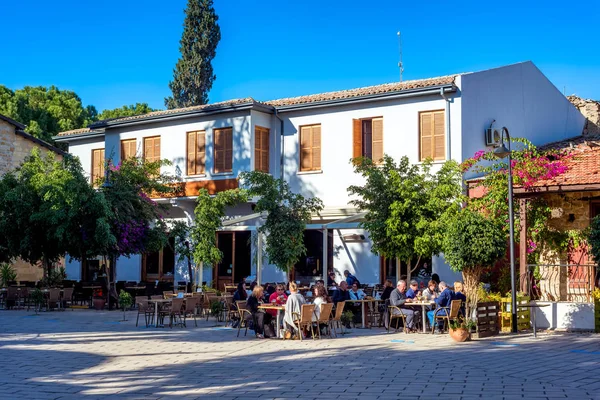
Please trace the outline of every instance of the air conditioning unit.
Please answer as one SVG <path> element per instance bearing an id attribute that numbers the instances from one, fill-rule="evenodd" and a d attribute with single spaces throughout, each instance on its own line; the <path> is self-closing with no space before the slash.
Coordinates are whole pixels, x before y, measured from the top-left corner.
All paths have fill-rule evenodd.
<path id="1" fill-rule="evenodd" d="M 499 129 L 490 127 L 485 130 L 485 136 L 486 146 L 491 146 L 496 147 L 500 146 L 501 140 L 501 132 Z"/>
<path id="2" fill-rule="evenodd" d="M 366 239 L 365 235 L 357 234 L 344 234 L 346 235 L 342 235 L 342 237 L 343 241 L 348 242 L 364 242 Z"/>

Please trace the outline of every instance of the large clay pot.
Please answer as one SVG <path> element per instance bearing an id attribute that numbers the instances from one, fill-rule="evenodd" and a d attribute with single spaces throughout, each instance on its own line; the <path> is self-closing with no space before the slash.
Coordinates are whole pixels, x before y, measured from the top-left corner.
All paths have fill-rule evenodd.
<path id="1" fill-rule="evenodd" d="M 471 337 L 470 332 L 469 333 L 466 329 L 460 328 L 456 329 L 450 329 L 449 332 L 450 336 L 457 342 L 462 342 L 469 341 Z"/>
<path id="2" fill-rule="evenodd" d="M 103 310 L 105 306 L 105 300 L 102 298 L 94 298 L 93 300 L 94 308 L 97 310 Z"/>

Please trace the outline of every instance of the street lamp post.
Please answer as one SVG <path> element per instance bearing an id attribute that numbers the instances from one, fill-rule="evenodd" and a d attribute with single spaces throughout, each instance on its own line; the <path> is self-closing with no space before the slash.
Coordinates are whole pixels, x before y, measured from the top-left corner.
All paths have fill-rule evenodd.
<path id="1" fill-rule="evenodd" d="M 515 260 L 514 237 L 514 223 L 513 200 L 512 160 L 511 155 L 511 148 L 509 130 L 503 126 L 501 136 L 501 145 L 494 151 L 494 155 L 498 158 L 503 158 L 508 157 L 508 193 L 509 215 L 509 225 L 510 235 L 509 240 L 510 260 L 511 292 L 511 312 L 512 318 L 511 333 L 517 333 L 516 281 L 515 272 Z M 504 139 L 505 135 L 508 148 L 504 145 Z"/>

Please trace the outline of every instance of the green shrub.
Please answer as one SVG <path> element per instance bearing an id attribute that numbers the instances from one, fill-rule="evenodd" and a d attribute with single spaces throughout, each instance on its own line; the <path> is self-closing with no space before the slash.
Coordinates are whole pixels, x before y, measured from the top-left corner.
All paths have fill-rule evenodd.
<path id="1" fill-rule="evenodd" d="M 4 264 L 0 264 L 0 286 L 3 287 L 7 287 L 11 281 L 15 281 L 17 276 L 17 274 L 15 270 L 11 265 L 7 263 L 2 263 Z"/>

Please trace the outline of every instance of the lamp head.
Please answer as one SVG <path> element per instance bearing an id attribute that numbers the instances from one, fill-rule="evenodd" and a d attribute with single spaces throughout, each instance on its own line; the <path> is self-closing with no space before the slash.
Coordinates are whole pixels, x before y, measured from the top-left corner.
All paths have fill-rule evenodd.
<path id="1" fill-rule="evenodd" d="M 500 146 L 493 151 L 495 152 L 493 152 L 496 157 L 502 159 L 502 158 L 506 158 L 511 152 L 505 145 L 503 141 Z"/>

